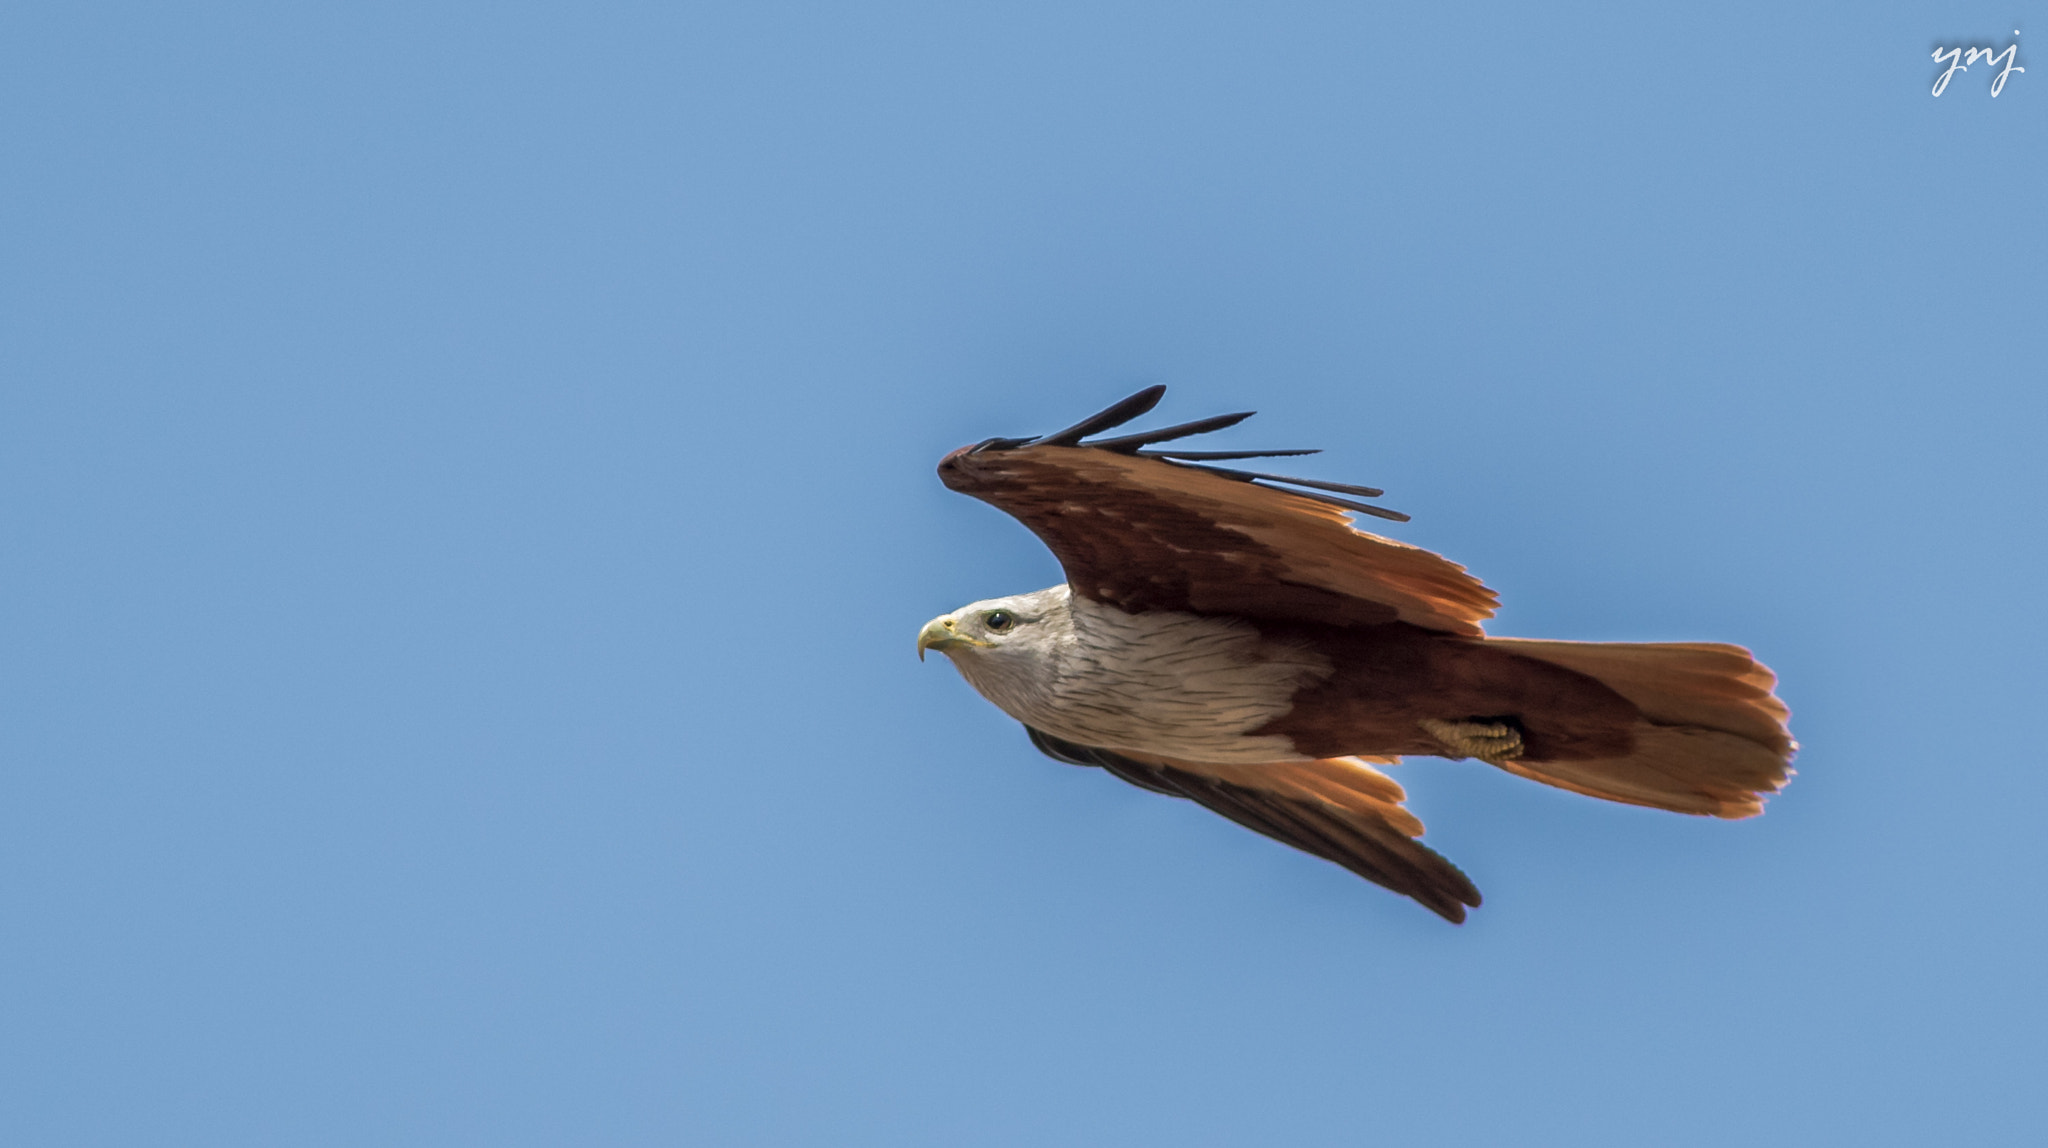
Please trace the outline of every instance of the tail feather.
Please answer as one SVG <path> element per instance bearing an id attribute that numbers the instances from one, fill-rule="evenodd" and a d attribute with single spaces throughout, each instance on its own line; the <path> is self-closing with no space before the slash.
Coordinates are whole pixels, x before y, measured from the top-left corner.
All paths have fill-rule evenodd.
<path id="1" fill-rule="evenodd" d="M 1797 747 L 1786 724 L 1790 710 L 1771 693 L 1777 678 L 1741 647 L 1712 643 L 1597 643 L 1489 638 L 1486 644 L 1592 676 L 1635 705 L 1644 717 L 1634 731 L 1635 749 L 1625 757 L 1569 761 L 1514 760 L 1502 766 L 1510 772 L 1562 788 L 1610 800 L 1694 814 L 1740 819 L 1762 813 L 1764 798 L 1782 788 L 1792 773 L 1788 765 Z"/>

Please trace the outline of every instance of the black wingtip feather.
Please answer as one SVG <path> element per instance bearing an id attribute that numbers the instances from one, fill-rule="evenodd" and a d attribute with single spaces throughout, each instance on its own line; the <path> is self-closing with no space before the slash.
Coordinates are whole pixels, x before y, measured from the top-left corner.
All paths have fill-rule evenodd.
<path id="1" fill-rule="evenodd" d="M 1142 447 L 1224 429 L 1250 418 L 1254 412 L 1239 412 L 1178 424 L 1157 430 L 1084 442 L 1089 436 L 1122 425 L 1152 410 L 1165 395 L 1166 386 L 1153 384 L 1066 429 L 1036 438 L 993 438 L 976 445 L 971 452 L 1016 450 L 1034 446 L 1082 447 L 1160 460 L 1243 482 L 1284 484 L 1265 487 L 1397 523 L 1411 520 L 1407 514 L 1335 495 L 1346 494 L 1376 499 L 1384 493 L 1377 488 L 1203 465 L 1208 462 L 1273 457 L 1288 457 L 1320 453 L 1312 449 L 1254 451 L 1146 451 Z"/>
<path id="2" fill-rule="evenodd" d="M 1156 430 L 1080 444 L 1093 449 L 1101 449 L 1126 453 L 1133 453 L 1143 446 L 1216 431 L 1235 425 L 1253 416 L 1256 412 L 1246 411 L 1197 420 Z"/>
<path id="3" fill-rule="evenodd" d="M 1140 457 L 1159 458 L 1177 461 L 1222 461 L 1277 457 L 1292 457 L 1321 453 L 1320 449 L 1303 449 L 1251 451 L 1183 451 L 1179 450 L 1153 451 L 1140 450 L 1136 452 Z"/>
<path id="4" fill-rule="evenodd" d="M 1075 446 L 1082 438 L 1119 426 L 1147 413 L 1159 403 L 1166 391 L 1166 386 L 1155 384 L 1136 393 L 1064 430 L 1039 438 L 1034 445 L 1061 446 Z"/>
<path id="5" fill-rule="evenodd" d="M 1403 522 L 1412 521 L 1411 516 L 1405 513 L 1333 495 L 1303 490 L 1288 490 L 1278 487 L 1268 487 L 1294 496 L 1308 499 L 1390 521 Z"/>
<path id="6" fill-rule="evenodd" d="M 1371 491 L 1371 497 L 1383 493 L 1374 489 L 1312 480 L 1304 480 L 1227 468 L 1184 463 L 1174 463 L 1237 481 L 1261 485 L 1266 482 L 1295 484 L 1307 487 L 1365 492 Z M 1279 485 L 1266 488 L 1392 521 L 1409 522 L 1412 518 L 1405 513 L 1309 489 L 1288 489 Z"/>
<path id="7" fill-rule="evenodd" d="M 1378 497 L 1384 494 L 1383 490 L 1358 485 L 1284 476 L 1219 467 L 1201 467 L 1209 472 L 1244 480 L 1261 480 L 1368 497 Z"/>
<path id="8" fill-rule="evenodd" d="M 1255 477 L 1263 480 L 1343 494 L 1349 494 L 1369 498 L 1381 497 L 1385 493 L 1382 489 L 1353 484 L 1349 484 L 1287 476 L 1260 474 Z"/>

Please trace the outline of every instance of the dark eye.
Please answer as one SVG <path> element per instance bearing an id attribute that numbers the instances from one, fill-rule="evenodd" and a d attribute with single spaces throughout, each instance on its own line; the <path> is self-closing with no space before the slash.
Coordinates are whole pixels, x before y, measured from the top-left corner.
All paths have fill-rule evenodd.
<path id="1" fill-rule="evenodd" d="M 985 626 L 991 631 L 998 633 L 1006 632 L 1013 628 L 1016 623 L 1016 617 L 1007 611 L 997 610 L 988 613 L 984 619 Z"/>

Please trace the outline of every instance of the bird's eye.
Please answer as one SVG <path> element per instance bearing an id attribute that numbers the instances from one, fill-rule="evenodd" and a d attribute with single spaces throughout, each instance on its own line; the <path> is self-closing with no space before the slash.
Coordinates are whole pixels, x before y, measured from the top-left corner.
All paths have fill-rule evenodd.
<path id="1" fill-rule="evenodd" d="M 1016 624 L 1016 617 L 1007 611 L 997 610 L 988 613 L 984 619 L 985 626 L 992 632 L 1001 633 L 1011 630 Z"/>

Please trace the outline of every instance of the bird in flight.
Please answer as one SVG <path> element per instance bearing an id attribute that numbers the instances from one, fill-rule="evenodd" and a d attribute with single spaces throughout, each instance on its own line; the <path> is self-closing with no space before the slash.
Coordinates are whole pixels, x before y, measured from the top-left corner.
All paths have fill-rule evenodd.
<path id="1" fill-rule="evenodd" d="M 1739 646 L 1716 643 L 1600 643 L 1487 637 L 1480 624 L 1494 614 L 1498 597 L 1461 567 L 1434 553 L 1353 528 L 1351 513 L 1404 522 L 1408 516 L 1362 500 L 1382 495 L 1374 488 L 1231 469 L 1214 463 L 1316 452 L 1146 449 L 1240 423 L 1251 411 L 1114 437 L 1094 437 L 1151 411 L 1166 389 L 1154 385 L 1063 431 L 1033 438 L 992 438 L 948 453 L 937 468 L 944 485 L 1014 515 L 1055 553 L 1067 582 L 1039 591 L 976 602 L 931 620 L 918 634 L 918 652 L 941 650 L 976 691 L 1023 725 L 1036 748 L 1062 762 L 1100 768 L 1131 784 L 1192 802 L 1417 901 L 1455 924 L 1482 899 L 1460 869 L 1416 840 L 1424 832 L 1398 784 L 1376 768 L 1413 755 L 1479 759 L 1521 777 L 1606 800 L 1728 819 L 1754 816 L 1787 779 L 1795 747 L 1772 673 Z"/>

